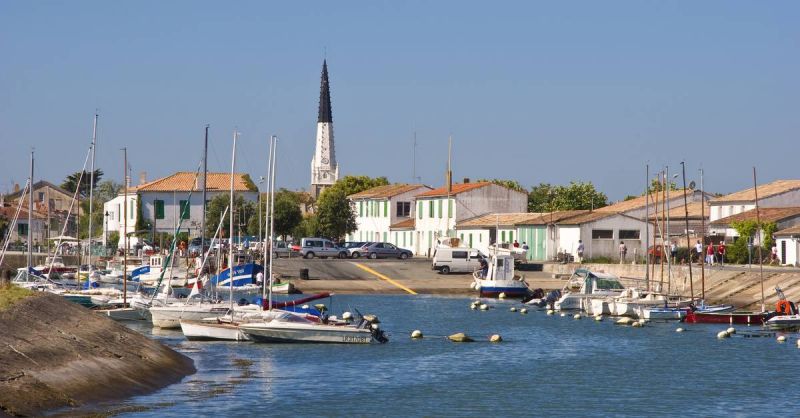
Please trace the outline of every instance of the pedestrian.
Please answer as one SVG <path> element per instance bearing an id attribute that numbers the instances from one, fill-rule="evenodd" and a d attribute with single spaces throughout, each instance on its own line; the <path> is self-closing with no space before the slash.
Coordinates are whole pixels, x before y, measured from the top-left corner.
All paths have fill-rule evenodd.
<path id="1" fill-rule="evenodd" d="M 720 242 L 717 247 L 717 253 L 719 258 L 720 266 L 724 268 L 724 258 L 726 249 L 723 241 L 720 241 Z"/>
<path id="2" fill-rule="evenodd" d="M 526 251 L 526 253 L 529 249 L 529 247 L 527 243 L 523 241 L 522 245 L 522 249 Z"/>
<path id="3" fill-rule="evenodd" d="M 714 262 L 715 254 L 715 249 L 713 243 L 709 243 L 706 250 L 706 263 L 711 266 L 713 266 Z"/>
<path id="4" fill-rule="evenodd" d="M 672 264 L 675 264 L 676 262 L 677 257 L 678 249 L 677 245 L 675 241 L 672 241 L 670 245 L 670 253 L 672 261 Z"/>
<path id="5" fill-rule="evenodd" d="M 697 259 L 698 264 L 700 264 L 702 260 L 703 248 L 702 244 L 701 244 L 700 240 L 697 240 L 696 243 L 695 247 L 695 251 Z"/>
<path id="6" fill-rule="evenodd" d="M 625 244 L 621 241 L 619 246 L 620 264 L 624 264 L 626 256 L 627 252 L 627 248 Z"/>
<path id="7" fill-rule="evenodd" d="M 584 244 L 582 242 L 582 240 L 579 240 L 577 248 L 578 261 L 581 265 L 583 261 L 584 248 Z"/>
<path id="8" fill-rule="evenodd" d="M 519 248 L 520 245 L 517 240 L 514 240 L 513 245 L 514 248 Z"/>
<path id="9" fill-rule="evenodd" d="M 778 264 L 778 252 L 777 245 L 775 244 L 773 244 L 771 251 L 771 256 L 770 265 L 774 264 L 772 263 Z"/>
<path id="10" fill-rule="evenodd" d="M 259 271 L 256 276 L 256 284 L 260 286 L 263 282 L 264 275 L 263 272 Z"/>

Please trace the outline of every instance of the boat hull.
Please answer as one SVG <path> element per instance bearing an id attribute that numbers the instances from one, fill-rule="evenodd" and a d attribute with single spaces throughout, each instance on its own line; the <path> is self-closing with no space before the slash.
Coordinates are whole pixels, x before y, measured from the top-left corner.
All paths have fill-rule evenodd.
<path id="1" fill-rule="evenodd" d="M 780 315 L 773 317 L 766 321 L 766 326 L 771 329 L 793 329 L 800 328 L 800 315 L 794 314 L 796 315 Z"/>
<path id="2" fill-rule="evenodd" d="M 149 320 L 150 318 L 148 310 L 143 310 L 128 307 L 128 308 L 99 309 L 94 311 L 97 313 L 118 321 L 130 321 Z"/>
<path id="3" fill-rule="evenodd" d="M 220 340 L 229 341 L 246 341 L 250 339 L 239 329 L 238 325 L 227 323 L 211 323 L 203 321 L 181 320 L 180 327 L 184 335 L 188 340 L 197 341 L 216 341 Z"/>
<path id="4" fill-rule="evenodd" d="M 346 326 L 316 325 L 310 325 L 262 323 L 263 324 L 244 324 L 239 327 L 250 339 L 256 342 L 283 343 L 324 343 L 347 344 L 368 344 L 374 341 L 371 330 Z"/>
<path id="5" fill-rule="evenodd" d="M 165 329 L 180 329 L 180 320 L 193 320 L 198 321 L 205 318 L 217 315 L 225 315 L 228 311 L 228 306 L 225 304 L 215 304 L 211 306 L 175 306 L 153 307 L 149 309 L 151 316 L 151 320 L 154 327 Z"/>
<path id="6" fill-rule="evenodd" d="M 766 321 L 769 314 L 765 312 L 760 313 L 746 312 L 717 312 L 713 313 L 707 312 L 693 312 L 689 311 L 684 319 L 685 322 L 692 323 L 734 324 L 763 325 Z"/>

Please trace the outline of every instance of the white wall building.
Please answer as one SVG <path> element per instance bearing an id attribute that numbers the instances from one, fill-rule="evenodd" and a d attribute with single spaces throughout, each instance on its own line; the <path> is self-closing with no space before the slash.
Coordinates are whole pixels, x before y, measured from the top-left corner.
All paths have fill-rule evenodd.
<path id="1" fill-rule="evenodd" d="M 414 246 L 413 250 L 416 255 L 430 255 L 436 244 L 437 238 L 447 236 L 455 236 L 455 227 L 457 223 L 467 219 L 495 212 L 524 212 L 527 208 L 527 194 L 488 182 L 453 184 L 449 191 L 446 186 L 417 195 Z"/>
<path id="2" fill-rule="evenodd" d="M 756 221 L 759 217 L 762 223 L 775 223 L 778 231 L 789 228 L 800 224 L 800 207 L 764 207 L 766 208 L 759 208 L 758 218 L 755 209 L 746 211 L 711 222 L 708 227 L 710 235 L 722 237 L 729 242 L 738 239 L 739 234 L 733 226 L 733 222 L 749 220 Z M 755 243 L 761 242 L 761 236 L 753 238 Z"/>
<path id="3" fill-rule="evenodd" d="M 415 211 L 415 195 L 431 189 L 430 187 L 417 184 L 392 184 L 394 185 L 379 186 L 348 196 L 356 216 L 357 230 L 348 235 L 348 241 L 369 241 L 390 242 L 398 246 L 391 231 L 391 226 L 410 219 L 414 219 Z"/>
<path id="4" fill-rule="evenodd" d="M 800 266 L 800 226 L 796 226 L 778 231 L 774 234 L 776 241 L 780 263 L 782 265 Z"/>
<path id="5" fill-rule="evenodd" d="M 557 223 L 556 238 L 558 252 L 565 251 L 577 257 L 578 240 L 582 240 L 584 245 L 584 258 L 599 257 L 619 258 L 619 245 L 623 241 L 628 249 L 626 261 L 633 261 L 635 257 L 641 259 L 646 251 L 645 239 L 646 221 L 625 214 L 603 211 L 594 211 L 580 215 L 569 217 Z"/>
<path id="6" fill-rule="evenodd" d="M 190 237 L 200 236 L 201 221 L 204 207 L 202 199 L 202 174 L 196 178 L 194 172 L 179 172 L 170 176 L 129 188 L 128 207 L 128 232 L 134 232 L 137 219 L 140 201 L 142 219 L 150 222 L 154 232 L 174 233 L 177 224 L 183 218 L 180 231 L 188 231 Z M 123 196 L 119 196 L 104 204 L 103 211 L 109 214 L 107 223 L 104 227 L 104 238 L 112 231 L 122 232 Z M 207 173 L 207 200 L 209 201 L 222 194 L 226 195 L 230 194 L 230 173 Z M 234 188 L 237 196 L 241 196 L 247 201 L 258 201 L 258 191 L 247 174 L 236 173 L 234 177 Z M 120 239 L 120 247 L 125 243 Z"/>
<path id="7" fill-rule="evenodd" d="M 759 208 L 775 207 L 800 207 L 800 180 L 777 180 L 773 182 L 758 186 Z M 710 221 L 713 222 L 734 215 L 751 210 L 755 208 L 755 188 L 751 188 L 713 199 L 709 202 L 710 208 Z"/>
<path id="8" fill-rule="evenodd" d="M 135 231 L 137 215 L 138 196 L 134 193 L 129 191 L 127 198 L 127 213 L 125 213 L 125 205 L 126 199 L 124 193 L 104 203 L 103 207 L 104 215 L 102 243 L 106 247 L 109 236 L 112 232 L 117 232 L 120 238 L 118 242 L 118 248 L 124 248 L 125 244 L 122 238 Z M 129 242 L 129 247 L 135 242 Z M 125 216 L 127 214 L 127 223 Z"/>

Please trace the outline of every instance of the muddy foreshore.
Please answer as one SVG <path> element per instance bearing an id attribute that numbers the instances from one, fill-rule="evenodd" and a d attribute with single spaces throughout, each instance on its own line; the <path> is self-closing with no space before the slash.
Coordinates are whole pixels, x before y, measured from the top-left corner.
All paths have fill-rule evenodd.
<path id="1" fill-rule="evenodd" d="M 124 398 L 153 391 L 179 381 L 196 371 L 192 360 L 158 342 L 137 333 L 117 323 L 55 295 L 39 292 L 0 312 L 0 415 L 24 416 L 39 415 L 64 407 L 75 407 L 91 403 Z"/>

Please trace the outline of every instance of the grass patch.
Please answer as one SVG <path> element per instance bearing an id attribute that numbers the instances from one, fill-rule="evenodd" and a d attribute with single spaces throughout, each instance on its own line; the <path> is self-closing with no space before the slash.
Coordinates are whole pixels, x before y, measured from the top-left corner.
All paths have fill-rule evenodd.
<path id="1" fill-rule="evenodd" d="M 28 297 L 34 294 L 34 292 L 8 283 L 0 285 L 0 311 L 7 309 L 9 307 L 18 301 Z"/>

